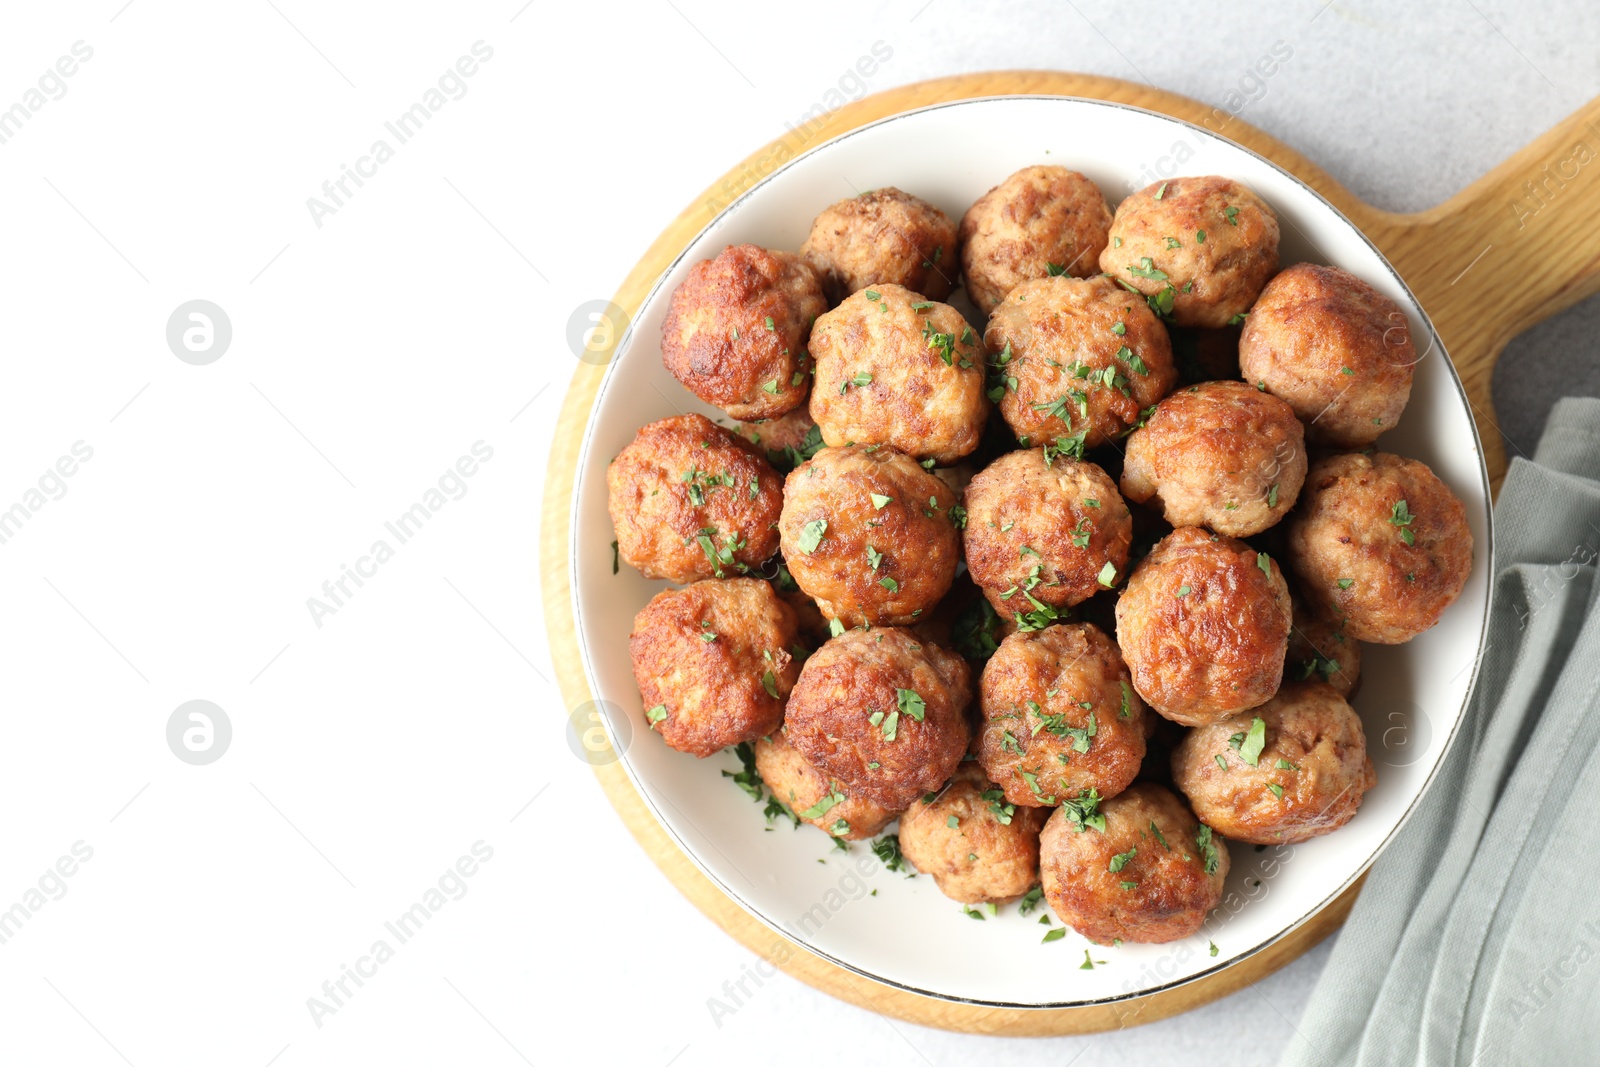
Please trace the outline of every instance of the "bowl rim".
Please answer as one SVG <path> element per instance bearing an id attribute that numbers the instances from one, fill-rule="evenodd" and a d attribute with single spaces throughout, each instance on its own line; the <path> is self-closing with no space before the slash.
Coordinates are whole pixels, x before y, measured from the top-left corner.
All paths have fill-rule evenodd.
<path id="1" fill-rule="evenodd" d="M 694 867 L 728 898 L 772 932 L 818 958 L 874 982 L 937 1001 L 990 1008 L 1040 1011 L 1098 1007 L 1146 998 L 1218 975 L 1265 951 L 1313 918 L 1364 876 L 1398 836 L 1432 788 L 1443 764 L 1449 757 L 1473 699 L 1487 644 L 1495 574 L 1494 500 L 1477 419 L 1460 377 L 1425 307 L 1373 239 L 1317 189 L 1273 159 L 1197 124 L 1156 110 L 1099 98 L 1042 93 L 985 95 L 935 103 L 882 117 L 838 134 L 792 157 L 750 185 L 697 230 L 652 284 L 618 340 L 588 409 L 581 446 L 575 461 L 569 511 L 567 568 L 570 576 L 578 572 L 580 506 L 594 439 L 594 411 L 600 407 L 646 308 L 656 302 L 668 280 L 708 232 L 790 168 L 809 157 L 842 142 L 912 116 L 945 109 L 1013 101 L 1070 102 L 1135 113 L 1162 120 L 1249 155 L 1279 173 L 1317 201 L 1365 244 L 1408 298 L 1428 330 L 1431 348 L 1437 349 L 1468 418 L 1485 512 L 1486 595 L 1469 677 L 1449 732 L 1422 784 L 1392 828 L 1359 867 L 1293 921 L 1253 947 L 1221 963 L 1142 989 L 1089 999 L 1041 1002 L 1023 1002 L 962 996 L 930 990 L 882 976 L 797 938 L 752 904 L 707 865 L 664 815 L 651 791 L 623 752 L 618 757 L 628 778 L 653 817 Z M 585 633 L 578 582 L 569 580 L 569 595 L 582 667 L 591 697 L 599 690 Z"/>

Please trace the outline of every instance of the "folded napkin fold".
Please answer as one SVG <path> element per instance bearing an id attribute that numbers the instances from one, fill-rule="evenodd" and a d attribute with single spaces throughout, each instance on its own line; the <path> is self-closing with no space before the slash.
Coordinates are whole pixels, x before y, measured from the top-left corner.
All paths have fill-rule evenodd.
<path id="1" fill-rule="evenodd" d="M 1425 798 L 1372 870 L 1313 994 L 1284 1061 L 1285 1066 L 1600 1064 L 1600 616 L 1596 561 L 1600 554 L 1600 398 L 1568 398 L 1554 407 L 1534 459 L 1514 458 L 1495 509 L 1496 561 L 1487 646 L 1466 717 Z"/>

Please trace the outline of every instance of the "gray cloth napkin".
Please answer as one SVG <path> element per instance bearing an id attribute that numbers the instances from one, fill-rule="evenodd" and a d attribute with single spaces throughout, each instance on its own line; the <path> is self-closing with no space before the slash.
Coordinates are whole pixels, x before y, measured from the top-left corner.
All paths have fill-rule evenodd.
<path id="1" fill-rule="evenodd" d="M 1496 565 L 1486 653 L 1461 729 L 1418 810 L 1378 861 L 1340 936 L 1283 1062 L 1287 1066 L 1600 1064 L 1600 617 L 1596 559 L 1600 551 L 1600 398 L 1568 399 L 1554 407 L 1533 461 L 1514 458 L 1495 509 Z"/>

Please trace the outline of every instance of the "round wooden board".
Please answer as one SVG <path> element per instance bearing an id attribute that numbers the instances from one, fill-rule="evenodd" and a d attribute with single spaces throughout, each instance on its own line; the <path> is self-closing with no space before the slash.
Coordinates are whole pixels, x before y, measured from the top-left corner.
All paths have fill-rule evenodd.
<path id="1" fill-rule="evenodd" d="M 824 119 L 816 144 L 886 116 L 945 101 L 986 96 L 1036 94 L 1101 98 L 1150 109 L 1198 124 L 1275 161 L 1321 193 L 1376 243 L 1419 298 L 1457 367 L 1478 423 L 1492 482 L 1498 488 L 1507 462 L 1488 393 L 1494 362 L 1509 337 L 1600 289 L 1600 175 L 1600 167 L 1582 167 L 1600 155 L 1600 100 L 1592 102 L 1445 204 L 1413 216 L 1382 212 L 1362 203 L 1299 153 L 1223 111 L 1174 94 L 1115 79 L 1048 71 L 1004 71 L 944 78 L 892 89 L 851 103 Z M 870 1010 L 916 1023 L 967 1032 L 1024 1036 L 1099 1032 L 1154 1021 L 1206 1004 L 1268 975 L 1317 943 L 1344 920 L 1360 888 L 1361 881 L 1281 940 L 1225 970 L 1171 990 L 1111 1005 L 1049 1010 L 997 1009 L 933 999 L 872 981 L 825 961 L 751 917 L 703 876 L 650 813 L 616 761 L 595 768 L 609 801 L 652 860 L 698 908 L 743 945 L 809 985 Z M 571 604 L 568 533 L 577 456 L 605 367 L 579 362 L 555 429 L 542 509 L 541 554 L 542 593 L 553 662 L 567 708 L 592 700 L 577 646 Z M 675 257 L 712 218 L 707 205 L 725 203 L 773 169 L 774 140 L 719 178 L 662 232 L 629 273 L 613 300 L 633 320 L 647 292 Z"/>

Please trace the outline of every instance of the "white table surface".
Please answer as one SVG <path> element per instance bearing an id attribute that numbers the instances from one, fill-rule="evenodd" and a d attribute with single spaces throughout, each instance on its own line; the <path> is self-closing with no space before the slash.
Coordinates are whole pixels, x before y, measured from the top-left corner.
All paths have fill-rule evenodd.
<path id="1" fill-rule="evenodd" d="M 0 857 L 0 934 L 0 1062 L 24 1064 L 803 1063 L 823 1058 L 891 1064 L 1272 1063 L 1294 1034 L 1326 945 L 1246 991 L 1190 1015 L 1112 1035 L 1039 1041 L 958 1036 L 892 1022 L 776 977 L 721 1019 L 707 1007 L 754 959 L 691 908 L 637 850 L 568 744 L 538 608 L 537 531 L 550 428 L 575 362 L 564 337 L 574 307 L 609 295 L 651 239 L 706 183 L 817 103 L 876 41 L 893 54 L 858 93 L 952 72 L 1048 66 L 1140 79 L 1220 105 L 1244 84 L 1243 117 L 1301 150 L 1374 205 L 1411 211 L 1444 199 L 1600 90 L 1600 8 L 1458 0 L 1403 14 L 1394 3 L 961 5 L 953 0 L 784 6 L 699 1 L 317 5 L 301 0 L 100 0 L 7 11 L 0 109 L 23 104 L 0 148 L 4 197 L 0 507 L 26 510 L 0 544 L 8 700 L 0 779 L 6 834 Z M 1529 450 L 1556 395 L 1600 390 L 1593 300 L 1514 343 L 1495 381 L 1510 452 Z M 215 302 L 232 322 L 230 347 L 208 366 L 179 361 L 165 338 L 169 315 L 193 298 Z M 233 738 L 216 762 L 193 767 L 168 750 L 168 717 L 195 698 L 224 708 Z M 480 41 L 492 52 L 405 144 L 385 130 Z M 385 930 L 478 843 L 491 852 L 404 944 Z M 479 443 L 492 451 L 403 545 L 385 530 Z M 318 219 L 306 203 L 383 137 L 394 152 Z M 335 1004 L 321 988 L 383 939 L 394 951 Z M 1244 80 L 1255 59 L 1281 40 L 1293 57 L 1263 84 Z M 370 573 L 335 605 L 321 589 L 349 563 Z M 383 564 L 360 563 L 380 538 L 396 550 Z"/>

